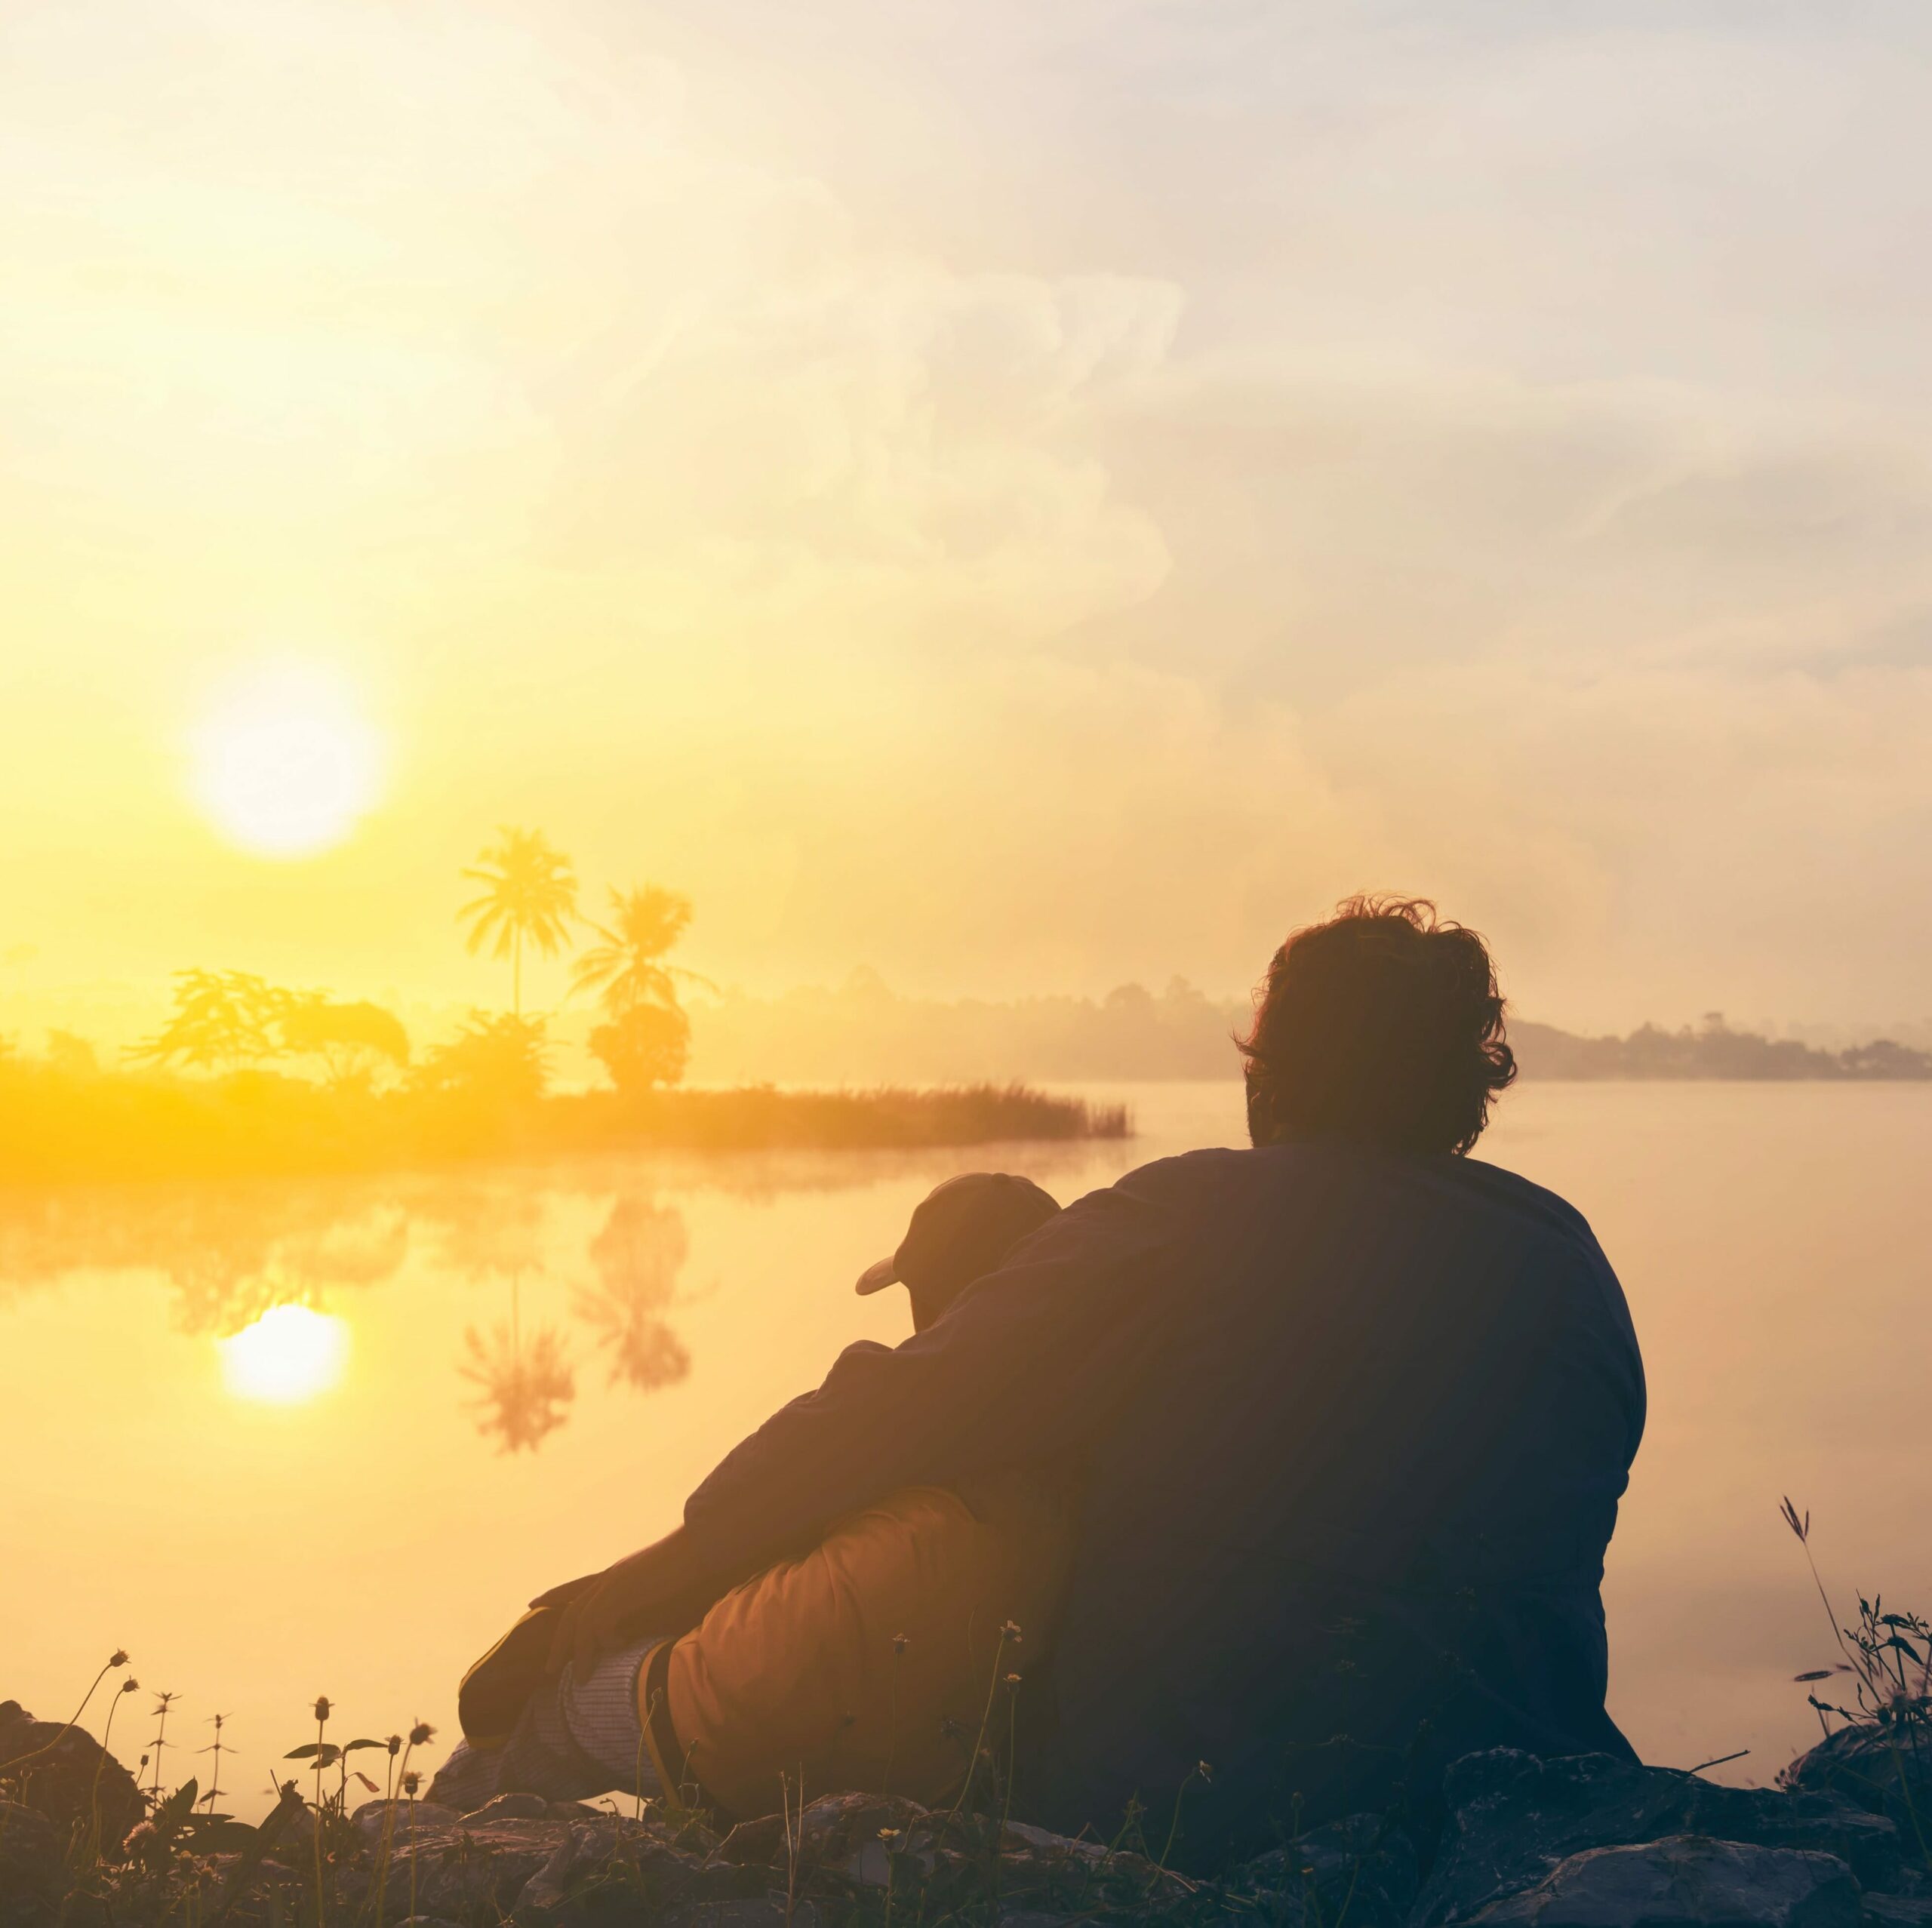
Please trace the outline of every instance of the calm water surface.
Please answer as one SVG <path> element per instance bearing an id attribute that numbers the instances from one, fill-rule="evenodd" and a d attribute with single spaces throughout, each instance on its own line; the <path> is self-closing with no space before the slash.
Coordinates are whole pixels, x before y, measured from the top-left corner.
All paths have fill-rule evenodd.
<path id="1" fill-rule="evenodd" d="M 685 1494 L 743 1431 L 818 1377 L 841 1344 L 904 1336 L 903 1296 L 855 1299 L 850 1280 L 895 1242 L 910 1207 L 938 1178 L 976 1164 L 1026 1171 L 1067 1199 L 1155 1156 L 1240 1137 L 1238 1087 L 1233 1084 L 1132 1088 L 1141 1136 L 1131 1143 L 917 1154 L 666 1158 L 458 1176 L 0 1198 L 0 1695 L 63 1718 L 110 1649 L 125 1644 L 144 1688 L 178 1693 L 170 1737 L 199 1748 L 215 1711 L 230 1717 L 237 1812 L 259 1812 L 276 1757 L 312 1734 L 308 1706 L 327 1692 L 346 1734 L 384 1734 L 420 1714 L 452 1736 L 455 1676 L 534 1589 L 604 1562 L 672 1526 Z M 1749 1748 L 1724 1778 L 1767 1780 L 1808 1733 L 1798 1671 L 1827 1659 L 1828 1629 L 1777 1503 L 1786 1491 L 1809 1508 L 1828 1583 L 1932 1603 L 1932 1423 L 1924 1395 L 1932 1325 L 1932 1089 L 1541 1085 L 1509 1096 L 1484 1153 L 1566 1195 L 1591 1219 L 1626 1284 L 1649 1364 L 1653 1414 L 1608 1573 L 1614 1712 L 1648 1759 L 1684 1766 Z M 145 1690 L 116 1716 L 116 1751 L 135 1755 L 153 1729 Z"/>

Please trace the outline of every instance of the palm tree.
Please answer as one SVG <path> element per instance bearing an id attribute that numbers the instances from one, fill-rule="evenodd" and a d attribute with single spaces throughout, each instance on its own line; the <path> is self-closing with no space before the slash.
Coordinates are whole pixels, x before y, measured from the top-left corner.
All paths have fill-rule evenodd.
<path id="1" fill-rule="evenodd" d="M 591 926 L 601 941 L 581 953 L 571 981 L 572 992 L 595 990 L 606 1012 L 615 1019 L 645 1004 L 678 1010 L 676 983 L 679 979 L 710 985 L 699 974 L 662 961 L 687 928 L 692 915 L 691 902 L 681 894 L 648 884 L 628 891 L 610 890 L 613 922 Z"/>
<path id="2" fill-rule="evenodd" d="M 474 956 L 490 943 L 493 956 L 513 962 L 513 1013 L 521 1016 L 521 961 L 526 939 L 546 957 L 559 950 L 577 912 L 577 879 L 571 864 L 540 832 L 503 826 L 497 842 L 479 853 L 477 866 L 464 869 L 463 877 L 486 886 L 483 893 L 460 909 L 457 917 L 467 924 L 467 949 Z"/>

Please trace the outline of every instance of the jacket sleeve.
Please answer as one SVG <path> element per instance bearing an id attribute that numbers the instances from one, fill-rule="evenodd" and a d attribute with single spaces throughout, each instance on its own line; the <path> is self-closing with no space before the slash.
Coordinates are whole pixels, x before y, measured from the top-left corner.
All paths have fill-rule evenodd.
<path id="1" fill-rule="evenodd" d="M 1084 1197 L 1020 1244 L 1001 1268 L 980 1281 L 934 1326 L 894 1348 L 860 1343 L 842 1352 L 820 1388 L 789 1403 L 728 1456 L 687 1502 L 685 1529 L 696 1545 L 721 1567 L 747 1570 L 817 1533 L 832 1521 L 902 1487 L 946 1482 L 977 1468 L 1042 1457 L 1076 1447 L 1105 1428 L 1153 1368 L 1162 1328 L 1180 1296 L 1174 1272 L 1186 1214 L 1168 1168 L 1187 1164 L 1181 1158 L 1143 1168 L 1111 1188 Z"/>

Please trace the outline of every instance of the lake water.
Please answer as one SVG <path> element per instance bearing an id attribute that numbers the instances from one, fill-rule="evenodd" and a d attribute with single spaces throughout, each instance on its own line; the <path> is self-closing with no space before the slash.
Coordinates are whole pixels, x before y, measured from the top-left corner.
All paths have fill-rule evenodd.
<path id="1" fill-rule="evenodd" d="M 1240 1138 L 1239 1092 L 1235 1084 L 1126 1088 L 1141 1130 L 1134 1142 L 919 1153 L 646 1158 L 459 1176 L 0 1197 L 0 1693 L 63 1718 L 112 1648 L 126 1645 L 143 1687 L 116 1715 L 115 1750 L 131 1760 L 152 1731 L 151 1689 L 178 1693 L 169 1739 L 201 1748 L 216 1711 L 229 1717 L 235 1812 L 259 1812 L 277 1756 L 313 1733 L 310 1704 L 328 1693 L 344 1734 L 384 1734 L 420 1715 L 452 1738 L 454 1679 L 534 1591 L 656 1536 L 723 1450 L 778 1404 L 814 1383 L 841 1344 L 904 1336 L 903 1295 L 855 1299 L 850 1281 L 895 1241 L 911 1207 L 939 1177 L 979 1164 L 1026 1171 L 1067 1199 L 1155 1156 Z M 1840 1599 L 1877 1588 L 1898 1604 L 1932 1603 L 1932 1419 L 1925 1400 L 1932 1320 L 1932 1087 L 1542 1084 L 1509 1095 L 1483 1153 L 1568 1197 L 1591 1220 L 1625 1281 L 1647 1358 L 1652 1417 L 1608 1570 L 1614 1711 L 1647 1759 L 1684 1767 L 1748 1748 L 1722 1778 L 1765 1781 L 1816 1730 L 1792 1674 L 1829 1659 L 1828 1627 L 1777 1502 L 1786 1492 L 1814 1513 L 1814 1546 Z"/>

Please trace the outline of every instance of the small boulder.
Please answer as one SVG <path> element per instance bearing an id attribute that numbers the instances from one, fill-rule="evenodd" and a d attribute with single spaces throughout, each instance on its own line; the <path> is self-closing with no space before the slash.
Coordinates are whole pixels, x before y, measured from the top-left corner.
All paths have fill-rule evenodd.
<path id="1" fill-rule="evenodd" d="M 453 1828 L 463 1819 L 456 1810 L 425 1801 L 386 1800 L 378 1799 L 363 1803 L 355 1810 L 351 1821 L 365 1842 L 372 1846 L 381 1840 L 386 1825 L 392 1826 L 392 1846 L 408 1840 L 412 1831 L 418 1836 Z"/>
<path id="2" fill-rule="evenodd" d="M 1901 1864 L 1898 1831 L 1890 1822 L 1834 1793 L 1735 1788 L 1716 1785 L 1677 1770 L 1645 1767 L 1601 1754 L 1544 1760 L 1506 1748 L 1466 1757 L 1451 1767 L 1444 1783 L 1448 1819 L 1433 1871 L 1415 1907 L 1416 1928 L 1436 1928 L 1467 1920 L 1493 1902 L 1536 1886 L 1564 1859 L 1593 1848 L 1641 1845 L 1668 1836 L 1697 1834 L 1737 1843 L 1832 1855 L 1846 1864 L 1863 1886 L 1882 1890 L 1897 1879 Z"/>
<path id="3" fill-rule="evenodd" d="M 391 1865 L 391 1886 L 412 1873 L 421 1905 L 433 1911 L 465 1919 L 475 1916 L 491 1920 L 509 1910 L 529 1880 L 547 1864 L 570 1831 L 566 1825 L 520 1819 L 483 1823 L 472 1816 L 451 1831 L 398 1847 Z"/>
<path id="4" fill-rule="evenodd" d="M 1874 1725 L 1841 1727 L 1789 1764 L 1778 1776 L 1780 1786 L 1795 1792 L 1831 1791 L 1844 1796 L 1875 1814 L 1886 1815 L 1897 1825 L 1904 1840 L 1916 1847 L 1918 1827 L 1932 1833 L 1932 1742 L 1915 1746 L 1909 1731 L 1903 1742 L 1897 1734 Z"/>
<path id="5" fill-rule="evenodd" d="M 583 1844 L 568 1835 L 558 1843 L 547 1861 L 525 1883 L 516 1904 L 518 1912 L 548 1914 L 562 1907 L 568 1896 L 571 1874 L 582 1852 Z"/>
<path id="6" fill-rule="evenodd" d="M 469 1825 L 485 1825 L 506 1820 L 543 1819 L 548 1818 L 552 1803 L 543 1796 L 528 1792 L 505 1792 L 493 1797 L 480 1807 L 465 1813 L 462 1818 Z"/>
<path id="7" fill-rule="evenodd" d="M 15 1701 L 0 1702 L 0 1784 L 14 1800 L 44 1816 L 63 1837 L 99 1816 L 100 1848 L 111 1854 L 146 1813 L 146 1804 L 131 1774 L 84 1730 L 38 1720 Z"/>
<path id="8" fill-rule="evenodd" d="M 925 1810 L 907 1800 L 863 1793 L 848 1793 L 825 1797 L 809 1803 L 788 1827 L 783 1815 L 771 1815 L 742 1822 L 731 1829 L 720 1847 L 719 1855 L 735 1865 L 784 1868 L 795 1852 L 800 1863 L 816 1865 L 846 1861 L 866 1843 L 879 1841 L 882 1829 L 906 1831 L 929 1819 Z"/>
<path id="9" fill-rule="evenodd" d="M 1487 1906 L 1472 1918 L 1484 1928 L 1860 1928 L 1860 1895 L 1857 1883 L 1844 1863 L 1827 1855 L 1677 1835 L 1641 1845 L 1592 1849 L 1562 1859 L 1537 1886 Z"/>
<path id="10" fill-rule="evenodd" d="M 1932 1928 L 1932 1896 L 1873 1894 L 1869 1893 L 1863 1897 L 1864 1918 L 1868 1928 Z"/>
<path id="11" fill-rule="evenodd" d="M 0 1800 L 0 1921 L 25 1927 L 55 1919 L 60 1899 L 68 1885 L 60 1844 L 52 1824 L 41 1813 L 17 1803 Z"/>

